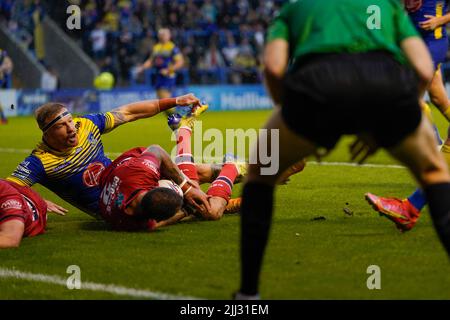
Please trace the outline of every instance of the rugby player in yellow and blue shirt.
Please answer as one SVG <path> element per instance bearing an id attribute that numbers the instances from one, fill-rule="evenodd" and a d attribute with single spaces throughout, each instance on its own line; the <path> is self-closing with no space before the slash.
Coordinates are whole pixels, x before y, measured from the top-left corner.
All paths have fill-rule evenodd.
<path id="1" fill-rule="evenodd" d="M 107 133 L 125 123 L 153 116 L 161 112 L 177 106 L 199 105 L 199 99 L 191 94 L 174 98 L 143 101 L 129 104 L 115 109 L 110 112 L 73 117 L 64 105 L 57 103 L 48 103 L 38 108 L 35 113 L 36 120 L 43 133 L 42 140 L 28 157 L 24 159 L 7 179 L 22 186 L 31 186 L 36 183 L 43 185 L 74 206 L 93 216 L 98 217 L 100 192 L 99 181 L 102 173 L 111 161 L 104 153 L 101 135 Z M 57 212 L 66 211 L 61 207 L 54 205 L 50 210 Z"/>
<path id="2" fill-rule="evenodd" d="M 145 63 L 137 68 L 137 73 L 140 73 L 146 69 L 153 67 L 157 70 L 157 74 L 155 84 L 155 88 L 159 99 L 171 97 L 174 88 L 176 84 L 176 71 L 183 67 L 184 63 L 183 57 L 179 49 L 171 40 L 171 35 L 170 30 L 166 28 L 163 28 L 158 31 L 158 37 L 159 41 L 153 48 L 151 56 L 144 62 Z"/>
<path id="3" fill-rule="evenodd" d="M 404 4 L 409 16 L 425 42 L 431 54 L 433 61 L 435 70 L 435 74 L 428 88 L 428 91 L 431 102 L 437 107 L 446 118 L 450 121 L 450 104 L 444 84 L 440 65 L 445 61 L 448 48 L 448 37 L 446 28 L 446 24 L 450 21 L 450 13 L 447 12 L 448 8 L 448 0 L 404 0 Z M 393 221 L 398 229 L 403 232 L 411 230 L 417 222 L 421 211 L 427 204 L 426 198 L 422 189 L 418 188 L 415 192 L 405 199 L 391 198 L 386 198 L 367 193 L 366 198 L 376 211 Z M 450 165 L 450 137 L 447 137 L 446 142 L 442 143 L 441 151 L 448 165 Z M 422 100 L 422 107 L 426 113 L 431 117 L 429 107 Z M 436 135 L 440 141 L 439 134 Z"/>

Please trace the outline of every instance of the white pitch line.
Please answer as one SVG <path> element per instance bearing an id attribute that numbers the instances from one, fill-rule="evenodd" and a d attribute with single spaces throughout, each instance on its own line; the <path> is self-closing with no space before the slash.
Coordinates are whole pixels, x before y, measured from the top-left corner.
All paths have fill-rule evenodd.
<path id="1" fill-rule="evenodd" d="M 364 164 L 360 165 L 356 163 L 344 162 L 324 162 L 308 161 L 308 165 L 329 166 L 343 166 L 347 167 L 370 168 L 375 168 L 398 169 L 406 169 L 406 167 L 399 165 L 377 164 Z M 32 149 L 24 149 L 4 148 L 0 148 L 0 153 L 16 153 L 27 154 L 31 153 Z M 211 162 L 219 162 L 223 160 L 220 158 L 211 158 L 205 157 L 201 160 Z M 114 152 L 107 152 L 104 154 L 114 157 L 118 157 L 122 153 Z M 196 160 L 198 163 L 197 159 Z"/>
<path id="2" fill-rule="evenodd" d="M 146 290 L 130 288 L 125 287 L 112 284 L 104 284 L 81 281 L 81 290 L 87 290 L 99 292 L 104 292 L 119 295 L 129 296 L 137 298 L 146 298 L 160 300 L 197 300 L 201 298 L 187 296 L 175 295 Z M 47 283 L 56 285 L 67 286 L 67 280 L 59 276 L 53 275 L 37 274 L 4 268 L 0 268 L 0 278 L 12 278 L 16 279 Z"/>

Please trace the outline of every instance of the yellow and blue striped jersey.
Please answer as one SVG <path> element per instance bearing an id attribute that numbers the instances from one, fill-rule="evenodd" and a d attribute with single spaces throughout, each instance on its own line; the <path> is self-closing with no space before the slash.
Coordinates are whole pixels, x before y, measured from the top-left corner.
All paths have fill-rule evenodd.
<path id="1" fill-rule="evenodd" d="M 108 112 L 103 114 L 92 114 L 74 118 L 78 136 L 78 145 L 66 152 L 59 152 L 50 148 L 46 143 L 40 142 L 30 155 L 21 162 L 13 173 L 6 179 L 22 185 L 30 186 L 36 183 L 43 185 L 74 206 L 94 216 L 98 216 L 98 203 L 101 191 L 99 187 L 99 181 L 101 173 L 112 162 L 104 153 L 101 135 L 110 131 L 114 128 L 114 116 Z"/>
<path id="2" fill-rule="evenodd" d="M 415 25 L 417 29 L 421 34 L 424 40 L 438 40 L 443 38 L 447 36 L 447 34 L 445 26 L 441 26 L 433 30 L 429 31 L 425 30 L 420 27 L 420 23 L 430 19 L 424 16 L 428 15 L 436 17 L 440 17 L 446 14 L 448 5 L 448 0 L 404 0 L 405 7 L 408 12 L 411 19 Z"/>
<path id="3" fill-rule="evenodd" d="M 157 69 L 161 69 L 168 68 L 177 59 L 182 55 L 179 49 L 173 42 L 169 41 L 169 42 L 162 44 L 163 43 L 158 43 L 154 45 L 152 53 L 153 66 Z M 168 76 L 175 77 L 175 73 L 173 72 Z"/>

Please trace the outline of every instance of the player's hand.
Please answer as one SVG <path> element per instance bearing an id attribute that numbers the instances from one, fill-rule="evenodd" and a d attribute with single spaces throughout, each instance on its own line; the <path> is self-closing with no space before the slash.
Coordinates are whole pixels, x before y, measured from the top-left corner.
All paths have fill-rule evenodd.
<path id="1" fill-rule="evenodd" d="M 434 30 L 442 25 L 441 18 L 430 15 L 424 15 L 425 18 L 427 18 L 427 20 L 419 23 L 420 27 L 425 30 L 429 31 L 433 31 Z"/>
<path id="2" fill-rule="evenodd" d="M 195 188 L 191 188 L 184 196 L 185 200 L 202 214 L 202 215 L 206 213 L 211 211 L 211 208 L 208 200 L 208 196 L 201 190 Z"/>
<path id="3" fill-rule="evenodd" d="M 195 96 L 194 94 L 190 93 L 189 94 L 177 97 L 176 100 L 176 104 L 180 106 L 187 106 L 192 105 L 192 107 L 202 106 L 201 105 L 200 99 Z"/>
<path id="4" fill-rule="evenodd" d="M 330 150 L 329 150 L 325 148 L 319 147 L 320 148 L 316 148 L 313 154 L 314 158 L 315 157 L 317 162 L 322 162 L 322 159 L 330 153 Z"/>
<path id="5" fill-rule="evenodd" d="M 143 72 L 145 68 L 144 67 L 143 65 L 140 65 L 136 67 L 135 72 L 137 75 Z"/>
<path id="6" fill-rule="evenodd" d="M 369 135 L 360 134 L 350 146 L 351 160 L 356 162 L 360 164 L 364 163 L 367 158 L 372 155 L 378 150 L 378 146 L 373 138 Z"/>
<path id="7" fill-rule="evenodd" d="M 48 200 L 43 200 L 46 202 L 47 206 L 47 212 L 52 212 L 62 216 L 66 216 L 65 215 L 66 212 L 67 214 L 68 210 Z"/>

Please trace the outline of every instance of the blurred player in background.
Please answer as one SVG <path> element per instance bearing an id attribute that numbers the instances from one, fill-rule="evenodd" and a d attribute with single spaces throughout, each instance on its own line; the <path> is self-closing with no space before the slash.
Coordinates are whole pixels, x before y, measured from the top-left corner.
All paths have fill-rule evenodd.
<path id="1" fill-rule="evenodd" d="M 22 237 L 30 237 L 45 233 L 47 218 L 48 204 L 34 191 L 30 187 L 22 186 L 12 182 L 0 179 L 0 249 L 4 248 L 19 247 Z M 64 213 L 59 213 L 63 215 Z"/>
<path id="2" fill-rule="evenodd" d="M 275 111 L 264 128 L 279 130 L 279 172 L 275 175 L 261 175 L 261 168 L 265 166 L 260 162 L 249 166 L 247 182 L 244 187 L 241 214 L 241 285 L 235 299 L 259 299 L 259 278 L 264 252 L 268 239 L 272 218 L 274 188 L 281 173 L 300 159 L 316 153 L 321 149 L 332 150 L 343 134 L 359 134 L 351 149 L 353 158 L 362 162 L 380 146 L 385 148 L 396 158 L 408 167 L 425 190 L 436 230 L 449 255 L 450 253 L 450 175 L 444 159 L 435 146 L 436 140 L 429 122 L 422 115 L 418 97 L 419 88 L 425 88 L 433 77 L 433 63 L 425 45 L 398 1 L 394 0 L 381 0 L 376 2 L 382 13 L 382 28 L 370 27 L 368 10 L 373 4 L 372 0 L 305 0 L 287 3 L 270 27 L 264 57 L 266 85 L 275 104 L 280 104 L 282 108 Z M 289 60 L 294 60 L 293 66 L 288 69 Z"/>
<path id="3" fill-rule="evenodd" d="M 154 67 L 157 72 L 155 86 L 158 98 L 162 99 L 171 97 L 176 84 L 176 72 L 184 66 L 184 60 L 180 50 L 171 40 L 171 34 L 170 30 L 166 28 L 163 28 L 158 31 L 158 36 L 159 42 L 154 45 L 151 55 L 144 63 L 136 69 L 137 74 L 138 74 L 149 68 Z M 170 111 L 166 112 L 170 114 Z"/>
<path id="4" fill-rule="evenodd" d="M 404 0 L 405 7 L 416 28 L 424 40 L 431 54 L 433 60 L 435 71 L 434 77 L 428 88 L 428 93 L 431 101 L 440 111 L 449 122 L 450 120 L 450 103 L 443 80 L 441 68 L 441 64 L 445 62 L 446 56 L 448 49 L 448 37 L 446 28 L 446 24 L 450 21 L 450 13 L 448 13 L 448 0 L 425 0 L 421 1 L 409 0 Z M 426 197 L 424 191 L 419 188 L 411 195 L 407 199 L 389 198 L 383 198 L 370 193 L 366 194 L 367 201 L 372 205 L 374 209 L 388 218 L 395 223 L 396 226 L 401 232 L 410 230 L 414 227 L 418 220 L 421 210 L 426 206 Z M 448 165 L 450 165 L 450 136 L 448 135 L 446 140 L 443 145 L 436 127 L 435 128 L 440 145 L 442 144 L 441 150 Z M 431 121 L 431 111 L 428 105 L 422 100 L 422 107 Z"/>

